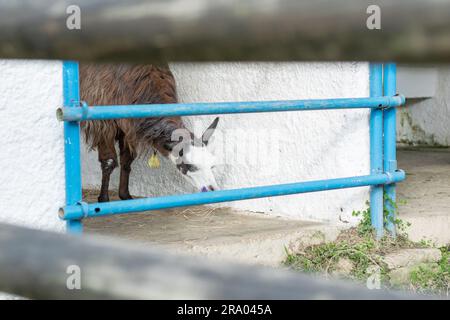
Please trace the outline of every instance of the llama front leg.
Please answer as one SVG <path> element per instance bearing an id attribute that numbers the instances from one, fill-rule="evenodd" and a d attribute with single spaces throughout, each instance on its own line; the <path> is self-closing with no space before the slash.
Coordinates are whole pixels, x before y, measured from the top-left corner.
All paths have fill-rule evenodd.
<path id="1" fill-rule="evenodd" d="M 114 146 L 113 142 L 112 145 L 108 145 L 104 144 L 99 146 L 98 153 L 99 157 L 99 161 L 101 165 L 102 175 L 102 181 L 100 193 L 98 200 L 100 202 L 109 202 L 109 187 L 110 177 L 113 171 L 117 166 L 117 155 Z"/>
<path id="2" fill-rule="evenodd" d="M 129 179 L 131 171 L 131 165 L 135 158 L 131 152 L 127 144 L 122 137 L 120 140 L 119 138 L 120 158 L 120 165 L 121 169 L 120 173 L 119 194 L 120 199 L 125 200 L 132 199 L 129 190 Z"/>

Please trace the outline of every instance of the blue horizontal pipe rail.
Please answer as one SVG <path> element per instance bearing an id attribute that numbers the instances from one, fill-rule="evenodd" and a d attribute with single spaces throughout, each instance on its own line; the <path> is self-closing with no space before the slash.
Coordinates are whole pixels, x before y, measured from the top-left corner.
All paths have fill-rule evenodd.
<path id="1" fill-rule="evenodd" d="M 172 208 L 242 200 L 304 193 L 347 188 L 396 183 L 405 179 L 405 174 L 401 169 L 391 173 L 385 173 L 362 176 L 305 182 L 236 189 L 189 194 L 158 197 L 89 204 L 85 203 L 80 203 L 76 205 L 69 205 L 59 210 L 59 215 L 61 219 L 67 220 L 80 219 L 88 217 L 96 217 L 108 215 Z"/>
<path id="2" fill-rule="evenodd" d="M 159 117 L 221 114 L 245 113 L 268 112 L 291 111 L 302 111 L 334 109 L 378 108 L 390 108 L 399 106 L 405 103 L 405 96 L 400 96 L 382 97 L 358 98 L 332 99 L 296 100 L 278 101 L 236 102 L 200 103 L 170 104 L 121 105 L 111 106 L 98 106 L 90 107 L 83 103 L 78 107 L 62 107 L 57 110 L 57 116 L 60 121 L 68 121 L 103 120 L 109 119 Z"/>

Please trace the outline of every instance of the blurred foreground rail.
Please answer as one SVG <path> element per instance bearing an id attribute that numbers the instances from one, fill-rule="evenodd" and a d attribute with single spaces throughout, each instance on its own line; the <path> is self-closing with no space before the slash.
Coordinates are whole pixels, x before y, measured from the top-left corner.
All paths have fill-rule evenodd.
<path id="1" fill-rule="evenodd" d="M 416 296 L 378 290 L 368 290 L 361 286 L 344 282 L 318 279 L 305 275 L 266 267 L 233 264 L 222 262 L 218 263 L 198 257 L 180 256 L 169 254 L 161 250 L 144 248 L 134 243 L 120 243 L 109 238 L 81 237 L 29 229 L 10 225 L 0 224 L 0 291 L 35 299 L 389 299 L 420 298 Z M 68 290 L 67 279 L 72 275 L 67 273 L 68 266 L 78 266 L 81 272 L 81 289 Z"/>
<path id="2" fill-rule="evenodd" d="M 412 62 L 450 62 L 450 1 L 434 0 L 231 0 L 220 1 L 200 0 L 130 0 L 126 1 L 96 0 L 0 0 L 0 58 L 34 58 L 102 61 L 107 60 L 138 62 L 175 61 L 262 60 L 350 60 Z M 367 20 L 373 13 L 371 5 L 380 7 L 381 29 L 370 30 L 367 26 Z M 72 27 L 77 11 L 70 5 L 78 5 L 80 29 L 68 29 L 67 22 Z"/>

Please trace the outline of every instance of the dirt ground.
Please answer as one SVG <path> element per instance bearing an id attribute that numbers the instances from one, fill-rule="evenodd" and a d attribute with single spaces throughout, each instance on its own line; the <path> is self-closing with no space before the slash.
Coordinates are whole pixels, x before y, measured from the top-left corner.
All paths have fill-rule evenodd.
<path id="1" fill-rule="evenodd" d="M 289 234 L 303 229 L 322 225 L 318 223 L 271 218 L 261 215 L 254 215 L 225 208 L 215 208 L 207 206 L 202 206 L 123 215 L 110 216 L 101 218 L 85 219 L 86 232 L 111 236 L 144 242 L 171 244 L 183 243 L 195 245 L 206 240 L 211 243 L 219 243 L 224 241 L 239 242 L 241 237 L 244 244 L 246 238 L 257 239 L 261 239 L 265 236 L 279 238 L 280 234 Z M 438 148 L 403 148 L 398 150 L 398 167 L 407 171 L 407 181 L 398 184 L 398 199 L 407 202 L 399 206 L 400 217 L 412 223 L 411 232 L 413 240 L 419 240 L 425 237 L 443 243 L 450 243 L 450 149 Z M 88 202 L 96 202 L 97 191 L 87 191 L 83 194 Z M 118 200 L 117 195 L 111 191 L 112 199 Z"/>
<path id="2" fill-rule="evenodd" d="M 326 240 L 334 240 L 339 230 L 335 227 L 325 226 L 319 223 L 282 219 L 265 215 L 239 211 L 229 208 L 217 208 L 210 206 L 194 206 L 196 207 L 178 208 L 122 215 L 107 216 L 100 218 L 92 218 L 84 220 L 85 231 L 89 234 L 111 236 L 122 239 L 137 241 L 144 245 L 161 246 L 173 252 L 185 254 L 194 254 L 236 262 L 274 266 L 279 266 L 285 257 L 284 246 L 299 239 L 308 238 L 319 230 L 323 233 Z M 96 202 L 97 191 L 84 192 L 87 202 Z M 117 195 L 113 194 L 112 200 L 118 200 Z"/>

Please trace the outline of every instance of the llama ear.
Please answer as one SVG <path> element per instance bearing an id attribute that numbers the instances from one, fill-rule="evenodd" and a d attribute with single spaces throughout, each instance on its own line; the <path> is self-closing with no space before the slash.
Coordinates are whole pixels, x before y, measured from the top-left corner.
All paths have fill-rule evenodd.
<path id="1" fill-rule="evenodd" d="M 219 117 L 216 117 L 209 127 L 206 129 L 202 136 L 202 142 L 206 145 L 207 145 L 217 126 L 219 119 Z"/>

